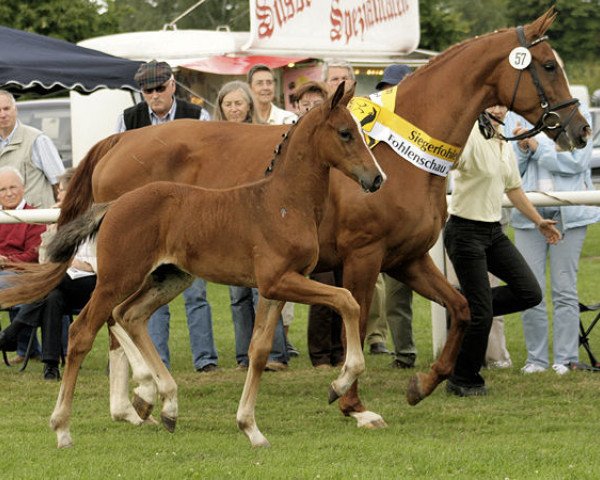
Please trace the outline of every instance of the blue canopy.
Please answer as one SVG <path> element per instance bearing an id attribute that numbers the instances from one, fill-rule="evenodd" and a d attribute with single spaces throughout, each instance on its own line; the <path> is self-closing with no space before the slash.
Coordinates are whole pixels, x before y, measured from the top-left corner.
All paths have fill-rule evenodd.
<path id="1" fill-rule="evenodd" d="M 78 46 L 62 40 L 0 26 L 0 88 L 11 91 L 15 95 L 26 93 L 48 94 L 65 90 L 72 90 L 86 94 L 102 88 L 121 89 L 135 91 L 139 89 L 133 78 L 141 62 L 128 60 L 103 53 L 99 51 Z"/>

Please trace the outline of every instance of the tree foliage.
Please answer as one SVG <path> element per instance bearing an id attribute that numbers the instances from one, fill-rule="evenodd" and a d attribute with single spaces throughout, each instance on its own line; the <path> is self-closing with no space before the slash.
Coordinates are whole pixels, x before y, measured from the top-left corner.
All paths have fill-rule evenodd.
<path id="1" fill-rule="evenodd" d="M 109 8 L 109 13 L 118 18 L 119 31 L 133 31 L 156 30 L 163 28 L 196 4 L 198 0 L 113 0 Z M 235 31 L 249 30 L 248 0 L 207 0 L 176 22 L 176 28 L 183 29 L 200 29 L 213 30 L 221 26 L 226 26 Z"/>
<path id="2" fill-rule="evenodd" d="M 88 0 L 47 0 L 43 1 L 31 0 L 1 0 L 0 5 L 0 24 L 9 27 L 62 39 L 72 42 L 77 42 L 86 38 L 115 32 L 118 27 L 118 23 L 114 17 L 108 14 L 100 14 L 100 6 Z"/>
<path id="3" fill-rule="evenodd" d="M 506 10 L 507 18 L 515 25 L 527 23 L 538 17 L 550 7 L 555 4 L 558 12 L 558 16 L 548 33 L 554 47 L 565 61 L 584 61 L 597 60 L 600 56 L 600 2 L 596 0 L 560 0 L 556 1 L 542 0 L 524 0 L 517 2 L 508 2 Z"/>
<path id="4" fill-rule="evenodd" d="M 467 37 L 468 25 L 464 20 L 461 15 L 450 7 L 450 2 L 442 0 L 419 0 L 419 9 L 421 33 L 419 47 L 425 49 L 440 51 L 457 42 Z"/>

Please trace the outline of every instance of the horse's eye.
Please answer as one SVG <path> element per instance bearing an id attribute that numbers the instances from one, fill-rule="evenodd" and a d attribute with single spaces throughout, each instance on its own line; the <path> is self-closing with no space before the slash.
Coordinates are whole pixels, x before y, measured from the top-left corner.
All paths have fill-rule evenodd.
<path id="1" fill-rule="evenodd" d="M 543 65 L 543 68 L 548 72 L 554 72 L 556 68 L 556 66 L 555 62 L 551 61 L 549 61 Z"/>
<path id="2" fill-rule="evenodd" d="M 350 130 L 344 129 L 339 131 L 339 135 L 341 139 L 345 142 L 347 142 L 351 140 L 352 138 L 352 134 Z"/>

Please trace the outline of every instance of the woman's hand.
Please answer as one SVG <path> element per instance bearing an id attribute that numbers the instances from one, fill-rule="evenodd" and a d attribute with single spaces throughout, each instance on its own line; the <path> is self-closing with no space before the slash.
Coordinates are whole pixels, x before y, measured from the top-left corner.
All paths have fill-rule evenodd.
<path id="1" fill-rule="evenodd" d="M 548 219 L 542 219 L 537 225 L 537 227 L 544 236 L 549 244 L 556 244 L 562 237 L 560 231 L 555 227 L 556 221 Z"/>

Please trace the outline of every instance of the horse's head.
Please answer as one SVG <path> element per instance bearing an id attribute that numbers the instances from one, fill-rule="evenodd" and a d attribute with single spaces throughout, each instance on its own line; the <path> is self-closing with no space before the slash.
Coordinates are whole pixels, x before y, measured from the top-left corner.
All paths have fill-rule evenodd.
<path id="1" fill-rule="evenodd" d="M 321 160 L 340 170 L 349 177 L 358 182 L 365 191 L 374 192 L 380 188 L 386 177 L 366 144 L 359 124 L 346 107 L 353 95 L 355 90 L 354 84 L 347 92 L 343 81 L 332 96 L 318 108 L 313 109 L 318 111 L 306 113 L 306 117 L 311 116 L 311 121 L 322 122 L 322 126 L 318 130 L 315 138 L 319 144 L 317 149 Z M 320 120 L 315 119 L 318 115 L 322 116 Z"/>
<path id="2" fill-rule="evenodd" d="M 547 41 L 546 32 L 557 16 L 553 6 L 545 14 L 526 26 L 508 30 L 503 34 L 510 36 L 509 41 L 512 45 L 510 53 L 506 59 L 502 61 L 500 80 L 498 84 L 498 101 L 524 117 L 534 125 L 533 134 L 543 131 L 563 149 L 583 148 L 592 134 L 590 127 L 577 108 L 578 102 L 571 97 L 567 79 L 557 57 Z"/>

